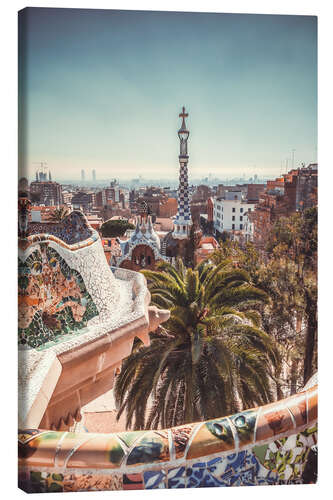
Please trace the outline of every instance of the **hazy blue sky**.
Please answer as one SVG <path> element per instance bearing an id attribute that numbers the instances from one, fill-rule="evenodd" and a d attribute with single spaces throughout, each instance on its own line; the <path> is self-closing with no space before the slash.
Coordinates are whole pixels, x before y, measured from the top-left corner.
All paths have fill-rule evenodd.
<path id="1" fill-rule="evenodd" d="M 20 93 L 24 100 L 25 115 L 23 140 L 20 144 L 20 155 L 30 176 L 34 176 L 35 162 L 46 159 L 55 179 L 80 178 L 81 167 L 85 169 L 87 178 L 91 178 L 91 169 L 96 168 L 98 178 L 131 178 L 137 176 L 173 178 L 177 176 L 179 143 L 177 133 L 180 123 L 178 115 L 183 104 L 188 110 L 190 177 L 200 177 L 209 173 L 222 177 L 244 175 L 278 175 L 287 157 L 291 158 L 291 149 L 295 149 L 295 163 L 316 161 L 317 108 L 317 25 L 315 17 L 293 16 L 211 14 L 32 8 L 23 12 Z"/>

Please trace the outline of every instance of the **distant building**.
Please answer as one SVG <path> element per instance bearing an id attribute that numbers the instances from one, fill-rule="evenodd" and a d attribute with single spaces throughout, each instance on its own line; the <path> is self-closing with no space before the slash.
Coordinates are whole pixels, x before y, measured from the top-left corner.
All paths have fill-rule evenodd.
<path id="1" fill-rule="evenodd" d="M 31 200 L 35 203 L 40 205 L 51 206 L 58 206 L 63 203 L 62 194 L 62 189 L 61 185 L 55 182 L 51 181 L 35 181 L 30 184 L 30 194 Z"/>
<path id="2" fill-rule="evenodd" d="M 200 202 L 207 202 L 208 198 L 213 195 L 212 189 L 208 186 L 204 185 L 199 185 L 194 192 L 191 198 L 191 202 L 195 203 Z"/>
<path id="3" fill-rule="evenodd" d="M 148 208 L 149 214 L 156 216 L 162 216 L 160 210 L 161 210 L 161 206 L 167 203 L 168 197 L 164 192 L 162 188 L 156 187 L 150 186 L 152 187 L 147 187 L 145 191 L 137 197 L 136 201 L 136 205 L 137 209 L 143 204 L 147 204 Z M 162 211 L 163 213 L 163 208 Z"/>
<path id="4" fill-rule="evenodd" d="M 47 172 L 43 169 L 47 168 L 45 166 L 39 170 L 36 171 L 36 182 L 46 182 L 48 180 L 47 177 Z M 50 177 L 50 172 L 49 171 L 49 175 Z M 51 180 L 50 178 L 48 179 Z"/>
<path id="5" fill-rule="evenodd" d="M 174 217 L 177 213 L 177 199 L 175 198 L 165 198 L 167 199 L 163 199 L 159 207 L 159 211 L 158 216 L 162 218 L 169 218 Z"/>
<path id="6" fill-rule="evenodd" d="M 218 198 L 222 198 L 225 196 L 225 192 L 227 191 L 229 192 L 234 191 L 238 192 L 241 191 L 246 198 L 247 194 L 247 184 L 241 184 L 226 186 L 222 184 L 219 184 L 216 189 L 216 197 Z"/>
<path id="7" fill-rule="evenodd" d="M 74 194 L 71 201 L 74 210 L 81 210 L 85 213 L 86 213 L 92 210 L 92 209 L 95 204 L 95 196 L 96 196 L 94 192 L 79 191 Z"/>
<path id="8" fill-rule="evenodd" d="M 223 198 L 226 192 L 230 192 L 233 191 L 237 192 L 241 191 L 248 202 L 258 202 L 260 193 L 262 193 L 266 188 L 266 184 L 247 183 L 249 184 L 238 184 L 231 186 L 226 186 L 222 184 L 219 184 L 216 189 L 216 196 Z"/>
<path id="9" fill-rule="evenodd" d="M 211 236 L 203 236 L 200 240 L 198 247 L 195 251 L 194 254 L 194 264 L 196 265 L 200 263 L 202 261 L 206 259 L 218 248 L 219 248 L 219 245 L 215 238 Z"/>
<path id="10" fill-rule="evenodd" d="M 136 193 L 135 189 L 131 189 L 129 193 L 129 207 L 132 213 L 136 213 L 137 206 L 136 199 Z"/>
<path id="11" fill-rule="evenodd" d="M 102 243 L 104 251 L 105 256 L 107 261 L 110 266 L 115 266 L 117 265 L 117 261 L 121 256 L 121 249 L 120 245 L 116 240 L 116 238 L 106 238 L 102 237 Z"/>
<path id="12" fill-rule="evenodd" d="M 305 167 L 300 170 L 297 179 L 298 179 L 296 191 L 296 211 L 302 211 L 317 205 L 318 201 L 318 163 L 313 163 Z"/>
<path id="13" fill-rule="evenodd" d="M 85 171 L 83 168 L 81 171 L 81 181 L 84 182 L 85 182 Z"/>
<path id="14" fill-rule="evenodd" d="M 125 191 L 112 181 L 110 187 L 103 189 L 96 193 L 95 202 L 95 207 L 101 212 L 99 213 L 104 213 L 103 218 L 106 219 L 110 218 L 113 215 L 126 215 L 132 213 L 128 209 L 128 204 L 126 200 Z"/>
<path id="15" fill-rule="evenodd" d="M 214 220 L 214 202 L 212 197 L 209 197 L 207 201 L 207 221 L 209 222 L 213 222 Z"/>
<path id="16" fill-rule="evenodd" d="M 91 214 L 93 215 L 86 215 L 87 220 L 90 226 L 94 229 L 98 231 L 101 227 L 103 223 L 103 221 L 101 217 Z"/>
<path id="17" fill-rule="evenodd" d="M 248 203 L 242 191 L 225 191 L 224 198 L 213 198 L 213 219 L 214 229 L 217 235 L 222 233 L 224 231 L 230 232 L 237 231 L 242 231 L 245 229 L 245 225 L 247 221 L 247 214 L 254 209 L 255 205 L 254 203 Z"/>
<path id="18" fill-rule="evenodd" d="M 264 192 L 266 188 L 266 184 L 247 184 L 246 198 L 249 203 L 257 203 L 259 200 L 260 195 Z"/>
<path id="19" fill-rule="evenodd" d="M 103 207 L 107 205 L 107 202 L 106 193 L 105 189 L 102 190 L 96 193 L 96 207 Z"/>
<path id="20" fill-rule="evenodd" d="M 317 205 L 317 188 L 318 164 L 310 164 L 309 166 L 298 169 L 293 169 L 281 177 L 267 182 L 266 190 L 260 194 L 259 201 L 254 210 L 249 216 L 249 220 L 252 225 L 253 241 L 258 248 L 264 248 L 271 228 L 275 222 L 281 217 L 288 217 L 297 211 L 301 211 Z"/>
<path id="21" fill-rule="evenodd" d="M 68 206 L 70 206 L 72 201 L 73 193 L 67 190 L 62 190 L 63 203 Z"/>

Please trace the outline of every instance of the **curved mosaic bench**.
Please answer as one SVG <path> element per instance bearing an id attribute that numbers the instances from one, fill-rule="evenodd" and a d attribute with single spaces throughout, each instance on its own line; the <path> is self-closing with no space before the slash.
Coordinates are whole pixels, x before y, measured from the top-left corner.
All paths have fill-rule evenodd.
<path id="1" fill-rule="evenodd" d="M 19 467 L 20 487 L 29 492 L 176 488 L 248 485 L 289 484 L 303 483 L 302 475 L 311 449 L 317 442 L 317 385 L 314 377 L 302 392 L 280 401 L 223 418 L 163 430 L 123 432 L 112 434 L 73 433 L 36 430 L 27 430 L 19 432 Z"/>
<path id="2" fill-rule="evenodd" d="M 112 271 L 107 263 L 99 235 L 89 225 L 84 215 L 79 212 L 72 212 L 62 223 L 49 225 L 38 224 L 34 226 L 35 230 L 52 229 L 53 233 L 32 234 L 28 219 L 29 200 L 20 199 L 21 213 L 19 217 L 20 236 L 19 240 L 18 263 L 19 284 L 18 288 L 19 314 L 18 344 L 19 386 L 19 427 L 41 427 L 54 430 L 69 430 L 75 422 L 81 419 L 81 407 L 112 388 L 115 374 L 124 358 L 130 354 L 135 337 L 140 338 L 145 344 L 149 344 L 149 333 L 170 316 L 169 311 L 163 311 L 149 305 L 150 297 L 145 278 L 141 274 L 129 271 Z"/>
<path id="3" fill-rule="evenodd" d="M 28 228 L 28 238 L 31 239 L 36 235 L 45 234 L 49 237 L 54 238 L 62 245 L 64 244 L 69 247 L 78 243 L 89 240 L 92 236 L 95 240 L 98 234 L 89 224 L 84 214 L 79 211 L 73 211 L 60 222 L 50 223 L 40 223 L 30 222 Z M 44 231 L 46 227 L 47 231 Z"/>

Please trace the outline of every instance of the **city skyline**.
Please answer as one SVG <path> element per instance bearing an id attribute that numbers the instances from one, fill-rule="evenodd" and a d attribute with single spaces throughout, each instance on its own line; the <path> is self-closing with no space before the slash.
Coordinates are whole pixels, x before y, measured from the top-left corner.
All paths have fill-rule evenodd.
<path id="1" fill-rule="evenodd" d="M 286 16 L 231 14 L 217 14 L 37 8 L 27 10 L 27 26 L 29 30 L 25 46 L 25 54 L 20 54 L 20 102 L 25 101 L 19 147 L 20 171 L 32 179 L 35 174 L 35 162 L 46 160 L 55 179 L 80 179 L 81 169 L 90 177 L 92 170 L 96 170 L 98 179 L 117 177 L 120 181 L 141 175 L 150 179 L 176 179 L 178 174 L 178 142 L 177 131 L 180 125 L 178 114 L 184 104 L 189 113 L 189 179 L 201 178 L 205 172 L 220 178 L 279 175 L 292 167 L 293 149 L 295 166 L 316 162 L 317 108 L 316 81 L 317 60 L 316 18 L 308 16 Z M 29 70 L 25 71 L 22 59 L 29 60 Z"/>

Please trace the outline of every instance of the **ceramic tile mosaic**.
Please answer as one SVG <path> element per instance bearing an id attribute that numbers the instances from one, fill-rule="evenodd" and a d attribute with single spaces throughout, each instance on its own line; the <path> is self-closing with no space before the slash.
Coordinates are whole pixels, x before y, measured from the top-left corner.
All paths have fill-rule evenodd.
<path id="1" fill-rule="evenodd" d="M 247 486 L 278 484 L 302 484 L 308 457 L 317 444 L 317 420 L 311 421 L 306 409 L 307 424 L 297 427 L 292 421 L 285 433 L 268 440 L 254 439 L 253 429 L 260 431 L 259 425 L 267 426 L 259 417 L 269 411 L 272 416 L 276 407 L 276 420 L 281 421 L 281 407 L 287 408 L 295 404 L 295 395 L 282 401 L 262 407 L 258 410 L 248 410 L 229 417 L 196 424 L 186 425 L 162 431 L 138 431 L 109 434 L 82 434 L 25 430 L 19 433 L 20 477 L 21 487 L 27 491 L 67 491 L 61 474 L 72 477 L 66 487 L 76 491 L 91 488 L 92 478 L 102 474 L 111 481 L 107 487 L 106 479 L 100 482 L 101 489 L 138 489 L 187 488 Z M 180 458 L 175 457 L 176 443 L 183 434 L 185 438 L 185 454 Z M 316 386 L 298 394 L 297 401 L 300 406 L 310 393 L 314 398 Z M 37 467 L 43 465 L 49 470 L 44 472 Z M 220 427 L 214 427 L 217 422 Z"/>
<path id="2" fill-rule="evenodd" d="M 29 223 L 29 229 L 28 234 L 31 235 L 47 233 L 46 234 L 55 236 L 60 240 L 70 245 L 86 240 L 94 234 L 93 230 L 87 222 L 86 218 L 80 211 L 73 211 L 61 222 L 57 223 Z"/>
<path id="3" fill-rule="evenodd" d="M 171 467 L 171 462 L 161 463 L 159 468 L 149 468 L 153 466 L 154 462 L 149 463 L 148 469 L 137 472 L 133 469 L 123 474 L 115 470 L 109 474 L 99 473 L 99 469 L 93 459 L 85 458 L 85 469 L 90 465 L 90 472 L 79 472 L 78 461 L 74 472 L 70 473 L 71 468 L 68 461 L 65 474 L 38 471 L 38 469 L 31 470 L 25 466 L 21 468 L 20 477 L 20 487 L 26 491 L 33 492 L 66 491 L 80 491 L 98 489 L 137 489 L 188 488 L 246 486 L 282 484 L 303 484 L 302 476 L 311 447 L 316 443 L 316 426 L 303 431 L 262 445 L 252 446 L 245 450 L 219 456 L 207 457 L 175 467 Z M 142 461 L 139 457 L 137 462 L 135 468 L 139 468 Z M 100 470 L 105 469 L 105 465 L 100 464 Z M 102 436 L 106 441 L 108 436 Z M 141 455 L 146 456 L 144 450 Z M 99 475 L 102 479 L 98 480 Z"/>
<path id="4" fill-rule="evenodd" d="M 19 279 L 19 327 L 18 332 L 20 344 L 32 347 L 38 347 L 60 335 L 79 330 L 87 326 L 88 321 L 99 314 L 96 306 L 86 288 L 82 276 L 75 270 L 69 267 L 65 260 L 51 247 L 47 243 L 39 244 L 39 248 L 33 251 L 24 262 L 19 259 L 18 267 Z"/>

